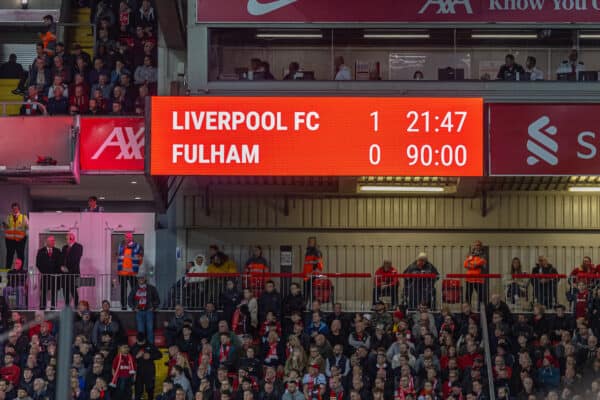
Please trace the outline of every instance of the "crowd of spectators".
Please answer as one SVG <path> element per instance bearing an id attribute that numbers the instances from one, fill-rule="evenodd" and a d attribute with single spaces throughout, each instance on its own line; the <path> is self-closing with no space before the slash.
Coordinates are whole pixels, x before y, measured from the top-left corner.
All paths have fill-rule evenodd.
<path id="1" fill-rule="evenodd" d="M 92 55 L 88 54 L 79 43 L 73 41 L 69 47 L 56 39 L 56 23 L 50 15 L 45 18 L 47 30 L 36 45 L 36 57 L 26 72 L 18 63 L 14 54 L 10 56 L 10 61 L 1 70 L 11 72 L 13 77 L 20 78 L 19 86 L 13 93 L 24 95 L 24 104 L 21 108 L 21 115 L 43 115 L 42 104 L 50 115 L 144 115 L 145 96 L 157 94 L 157 22 L 155 10 L 150 0 L 120 0 L 78 1 L 77 6 L 91 8 L 91 23 L 95 26 L 96 40 Z"/>

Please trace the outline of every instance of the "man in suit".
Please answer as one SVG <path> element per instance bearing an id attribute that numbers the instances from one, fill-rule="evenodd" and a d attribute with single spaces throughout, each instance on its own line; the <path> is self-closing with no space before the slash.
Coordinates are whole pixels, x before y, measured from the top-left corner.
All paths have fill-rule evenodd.
<path id="1" fill-rule="evenodd" d="M 38 250 L 36 258 L 36 266 L 41 275 L 40 309 L 43 310 L 46 308 L 47 292 L 51 291 L 51 308 L 55 310 L 56 304 L 57 277 L 60 272 L 60 267 L 62 259 L 61 251 L 55 247 L 55 240 L 54 236 L 49 236 L 46 240 L 46 245 Z"/>
<path id="2" fill-rule="evenodd" d="M 65 305 L 69 305 L 72 296 L 74 300 L 74 307 L 77 307 L 79 299 L 77 288 L 77 283 L 80 273 L 80 262 L 83 252 L 83 246 L 76 242 L 76 235 L 72 232 L 67 233 L 67 245 L 63 246 L 62 251 L 62 261 L 60 269 L 61 273 L 64 275 L 61 280 L 63 292 L 65 296 Z"/>

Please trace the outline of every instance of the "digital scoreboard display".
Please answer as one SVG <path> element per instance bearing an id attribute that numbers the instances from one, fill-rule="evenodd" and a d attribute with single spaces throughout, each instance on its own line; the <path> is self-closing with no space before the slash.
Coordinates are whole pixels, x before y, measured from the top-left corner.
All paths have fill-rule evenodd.
<path id="1" fill-rule="evenodd" d="M 150 163 L 151 175 L 336 176 L 483 176 L 483 100 L 479 98 L 292 97 L 208 97 L 153 97 L 151 102 Z"/>

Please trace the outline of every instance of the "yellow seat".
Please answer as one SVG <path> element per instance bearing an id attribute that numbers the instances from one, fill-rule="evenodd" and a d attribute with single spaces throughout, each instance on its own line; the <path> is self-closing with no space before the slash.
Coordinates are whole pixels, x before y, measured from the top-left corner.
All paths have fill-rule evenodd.
<path id="1" fill-rule="evenodd" d="M 20 80 L 16 79 L 0 79 L 0 103 L 4 102 L 8 102 L 15 101 L 19 102 L 23 100 L 23 97 L 19 95 L 14 95 L 12 92 L 17 86 Z M 20 105 L 8 105 L 6 108 L 6 115 L 18 115 L 20 110 Z M 0 107 L 0 117 L 3 111 L 3 107 Z"/>

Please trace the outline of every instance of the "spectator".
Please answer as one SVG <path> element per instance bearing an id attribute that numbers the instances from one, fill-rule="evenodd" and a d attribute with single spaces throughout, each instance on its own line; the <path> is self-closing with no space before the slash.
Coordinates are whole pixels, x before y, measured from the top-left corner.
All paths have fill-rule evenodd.
<path id="1" fill-rule="evenodd" d="M 42 41 L 45 53 L 50 57 L 54 55 L 56 44 L 57 39 L 56 32 L 57 26 L 52 15 L 47 15 L 43 17 L 43 21 L 46 31 L 46 32 L 40 35 L 40 40 Z"/>
<path id="2" fill-rule="evenodd" d="M 64 59 L 58 55 L 53 58 L 53 66 L 51 70 L 52 77 L 57 75 L 62 77 L 62 81 L 67 85 L 71 83 L 71 69 L 64 64 Z"/>
<path id="3" fill-rule="evenodd" d="M 88 205 L 85 209 L 84 211 L 87 212 L 104 212 L 104 208 L 103 207 L 98 205 L 98 198 L 95 196 L 92 196 L 88 197 Z"/>
<path id="4" fill-rule="evenodd" d="M 263 292 L 258 300 L 258 315 L 259 321 L 264 321 L 266 316 L 268 312 L 272 312 L 278 319 L 281 318 L 281 297 L 279 293 L 275 288 L 275 284 L 272 280 L 268 280 L 265 284 L 265 291 Z"/>
<path id="5" fill-rule="evenodd" d="M 112 69 L 110 80 L 111 84 L 114 85 L 119 83 L 121 79 L 121 76 L 125 74 L 130 75 L 131 75 L 131 73 L 125 66 L 125 64 L 122 58 L 117 58 L 115 62 L 115 67 L 113 71 Z"/>
<path id="6" fill-rule="evenodd" d="M 24 76 L 25 72 L 21 64 L 17 63 L 17 57 L 14 53 L 10 54 L 7 62 L 0 65 L 0 79 L 20 79 Z"/>
<path id="7" fill-rule="evenodd" d="M 415 71 L 415 73 L 413 75 L 413 80 L 424 80 L 424 76 L 423 72 L 419 70 L 420 71 Z"/>
<path id="8" fill-rule="evenodd" d="M 88 96 L 85 94 L 83 86 L 76 86 L 75 91 L 70 98 L 69 103 L 71 107 L 76 107 L 78 113 L 86 114 L 88 112 L 89 100 Z"/>
<path id="9" fill-rule="evenodd" d="M 86 62 L 84 57 L 80 55 L 75 58 L 75 63 L 73 67 L 73 74 L 76 78 L 78 74 L 79 75 L 83 78 L 82 81 L 84 81 L 87 86 L 88 84 L 90 71 L 89 70 L 89 64 Z"/>
<path id="10" fill-rule="evenodd" d="M 64 90 L 62 85 L 53 88 L 53 97 L 48 100 L 47 112 L 51 115 L 69 115 L 69 103 L 67 97 L 63 96 Z"/>
<path id="11" fill-rule="evenodd" d="M 6 222 L 2 221 L 2 227 L 4 231 L 6 254 L 6 265 L 7 267 L 12 265 L 14 255 L 16 253 L 18 258 L 25 261 L 25 247 L 27 240 L 27 232 L 29 224 L 27 216 L 21 213 L 20 206 L 17 202 L 11 204 L 11 211 L 7 217 Z"/>
<path id="12" fill-rule="evenodd" d="M 531 81 L 544 80 L 544 76 L 543 71 L 536 66 L 537 62 L 536 58 L 532 56 L 528 56 L 526 60 L 525 72 L 529 74 L 529 78 Z"/>
<path id="13" fill-rule="evenodd" d="M 132 389 L 134 377 L 136 373 L 136 365 L 134 357 L 130 354 L 129 347 L 125 344 L 119 346 L 119 351 L 112 363 L 113 376 L 111 381 L 110 386 L 114 388 L 114 393 L 115 398 L 130 399 L 132 396 Z"/>
<path id="14" fill-rule="evenodd" d="M 505 64 L 501 66 L 497 76 L 497 80 L 519 80 L 525 71 L 521 65 L 515 63 L 515 57 L 511 54 L 507 54 L 505 57 Z"/>
<path id="15" fill-rule="evenodd" d="M 160 359 L 162 356 L 159 350 L 151 343 L 146 342 L 146 336 L 142 333 L 138 333 L 136 339 L 136 343 L 132 348 L 132 353 L 137 367 L 135 381 L 135 400 L 141 400 L 145 390 L 148 399 L 152 399 L 154 395 L 154 387 L 156 372 L 155 361 Z"/>
<path id="16" fill-rule="evenodd" d="M 569 53 L 568 60 L 564 60 L 559 66 L 556 71 L 557 75 L 563 74 L 567 74 L 571 75 L 571 79 L 575 80 L 579 80 L 579 72 L 585 71 L 585 67 L 583 62 L 578 60 L 578 50 L 574 47 Z"/>
<path id="17" fill-rule="evenodd" d="M 536 301 L 542 304 L 547 308 L 552 308 L 556 304 L 558 279 L 557 275 L 558 273 L 556 269 L 550 264 L 545 256 L 542 255 L 538 257 L 538 262 L 533 269 L 532 273 L 539 276 L 532 278 L 532 283 L 534 294 Z M 544 278 L 539 275 L 553 275 L 549 278 Z"/>
<path id="18" fill-rule="evenodd" d="M 55 95 L 56 88 L 60 87 L 63 89 L 63 93 L 62 93 L 65 97 L 69 97 L 68 87 L 69 86 L 65 85 L 62 79 L 62 76 L 58 75 L 55 75 L 54 77 L 52 86 L 49 87 L 48 92 L 48 99 L 52 99 Z"/>
<path id="19" fill-rule="evenodd" d="M 398 302 L 398 278 L 396 269 L 392 266 L 392 262 L 389 260 L 384 260 L 383 265 L 376 270 L 375 275 L 375 287 L 373 290 L 373 303 L 376 303 L 382 297 L 390 297 L 392 305 L 396 305 Z"/>
<path id="20" fill-rule="evenodd" d="M 115 321 L 109 311 L 102 310 L 99 317 L 94 326 L 91 338 L 92 343 L 97 347 L 100 347 L 101 343 L 101 338 L 103 334 L 108 334 L 112 337 L 116 337 L 120 332 L 119 324 Z"/>
<path id="21" fill-rule="evenodd" d="M 429 261 L 426 253 L 420 252 L 416 260 L 403 272 L 406 274 L 420 274 L 435 275 L 435 278 L 412 278 L 406 279 L 405 288 L 405 294 L 408 299 L 409 308 L 416 308 L 418 304 L 425 302 L 431 306 L 435 305 L 436 296 L 435 285 L 436 280 L 438 279 L 439 273 L 435 267 Z"/>
<path id="22" fill-rule="evenodd" d="M 28 93 L 24 100 L 24 104 L 20 107 L 20 115 L 28 116 L 31 115 L 44 115 L 45 105 L 48 99 L 40 95 L 38 89 L 35 85 L 31 85 L 28 89 Z"/>
<path id="23" fill-rule="evenodd" d="M 155 28 L 157 22 L 155 12 L 149 0 L 142 0 L 141 6 L 138 13 L 137 20 L 138 26 Z"/>
<path id="24" fill-rule="evenodd" d="M 30 84 L 42 89 L 44 93 L 51 86 L 52 82 L 52 77 L 50 69 L 47 67 L 45 59 L 41 58 L 37 58 L 35 61 L 35 67 L 31 71 L 29 79 Z"/>
<path id="25" fill-rule="evenodd" d="M 175 343 L 176 339 L 178 339 L 182 332 L 185 320 L 191 318 L 189 315 L 185 314 L 183 306 L 180 304 L 176 304 L 174 314 L 172 318 L 168 320 L 164 321 L 165 334 L 167 339 L 167 345 L 169 346 Z"/>
<path id="26" fill-rule="evenodd" d="M 137 331 L 144 333 L 148 339 L 149 343 L 154 343 L 154 313 L 160 304 L 158 292 L 154 286 L 147 283 L 145 274 L 137 274 L 137 285 L 130 293 L 128 303 L 131 309 L 135 311 Z"/>
<path id="27" fill-rule="evenodd" d="M 296 79 L 296 75 L 300 70 L 300 66 L 298 62 L 291 62 L 289 65 L 288 69 L 288 73 L 284 76 L 283 80 L 294 80 Z"/>
<path id="28" fill-rule="evenodd" d="M 145 55 L 143 61 L 143 65 L 138 66 L 135 71 L 134 80 L 136 85 L 155 84 L 157 81 L 157 69 L 153 65 L 151 56 Z"/>
<path id="29" fill-rule="evenodd" d="M 82 320 L 75 322 L 74 327 L 74 332 L 75 336 L 82 335 L 86 337 L 91 338 L 94 330 L 95 324 L 91 319 L 91 315 L 90 311 L 85 310 L 82 314 Z"/>
<path id="30" fill-rule="evenodd" d="M 139 269 L 143 262 L 144 251 L 141 245 L 134 241 L 132 232 L 126 232 L 124 235 L 124 239 L 119 246 L 117 257 L 117 273 L 119 277 L 120 295 L 121 306 L 122 310 L 126 310 L 127 302 L 127 285 L 129 285 L 132 290 L 136 287 L 135 278 L 138 275 Z"/>
<path id="31" fill-rule="evenodd" d="M 110 98 L 111 95 L 113 90 L 113 85 L 109 82 L 107 73 L 103 73 L 99 75 L 98 82 L 92 86 L 91 91 L 93 93 L 97 90 L 101 90 L 104 98 Z"/>
<path id="32" fill-rule="evenodd" d="M 94 116 L 99 116 L 104 114 L 103 110 L 100 109 L 97 104 L 97 100 L 93 98 L 89 100 L 88 106 L 87 115 Z"/>
<path id="33" fill-rule="evenodd" d="M 110 72 L 105 68 L 104 61 L 99 57 L 94 58 L 94 65 L 93 69 L 89 72 L 88 81 L 92 86 L 99 83 L 100 76 L 103 75 L 109 76 Z"/>
<path id="34" fill-rule="evenodd" d="M 322 272 L 324 267 L 322 254 L 318 247 L 316 237 L 309 237 L 307 241 L 306 253 L 305 253 L 303 270 L 304 278 L 304 293 L 307 299 L 312 299 L 312 294 L 313 276 Z"/>
<path id="35" fill-rule="evenodd" d="M 27 279 L 27 271 L 23 271 L 23 262 L 20 258 L 15 258 L 11 268 L 7 274 L 7 285 L 3 290 L 3 295 L 5 299 L 10 299 L 13 295 L 15 298 L 14 309 L 27 309 L 27 297 L 26 293 Z"/>
<path id="36" fill-rule="evenodd" d="M 335 79 L 336 81 L 341 80 L 352 80 L 352 77 L 350 68 L 345 65 L 344 62 L 344 58 L 341 56 L 336 56 L 334 60 L 335 74 Z"/>
<path id="37" fill-rule="evenodd" d="M 36 260 L 36 266 L 40 274 L 41 283 L 40 298 L 40 310 L 44 310 L 46 307 L 47 292 L 50 291 L 51 295 L 51 309 L 55 309 L 56 305 L 56 298 L 57 284 L 56 279 L 62 259 L 61 251 L 55 247 L 55 240 L 54 236 L 48 236 L 46 240 L 45 247 L 40 248 L 37 253 Z"/>
<path id="38" fill-rule="evenodd" d="M 528 288 L 530 283 L 529 279 L 516 277 L 515 275 L 523 274 L 521 260 L 517 257 L 512 258 L 510 274 L 506 296 L 511 305 L 520 304 L 525 307 L 528 299 Z"/>

